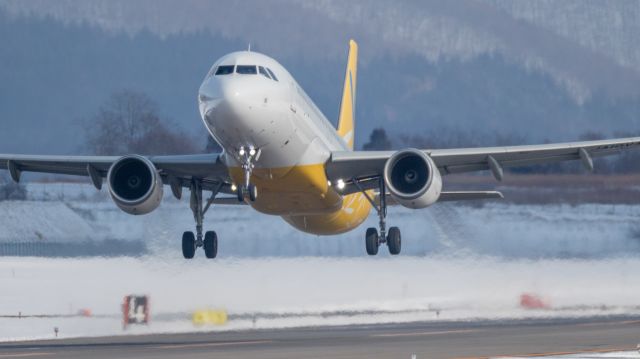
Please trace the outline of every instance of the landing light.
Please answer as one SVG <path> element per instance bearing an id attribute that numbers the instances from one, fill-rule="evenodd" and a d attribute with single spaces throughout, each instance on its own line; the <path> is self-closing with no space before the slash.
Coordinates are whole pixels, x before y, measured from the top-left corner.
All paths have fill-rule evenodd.
<path id="1" fill-rule="evenodd" d="M 332 186 L 332 182 L 329 180 L 328 179 L 327 183 L 330 188 Z"/>
<path id="2" fill-rule="evenodd" d="M 342 179 L 338 179 L 340 180 L 337 180 L 337 187 L 339 190 L 343 190 L 345 187 L 345 183 Z"/>
<path id="3" fill-rule="evenodd" d="M 232 192 L 236 192 L 237 188 L 238 187 L 234 184 L 231 185 L 231 190 Z"/>
<path id="4" fill-rule="evenodd" d="M 255 148 L 251 147 L 249 152 L 250 156 L 254 156 L 256 153 L 256 152 Z"/>
<path id="5" fill-rule="evenodd" d="M 244 156 L 245 152 L 244 146 L 243 148 L 242 146 L 239 150 L 239 154 L 240 156 Z"/>

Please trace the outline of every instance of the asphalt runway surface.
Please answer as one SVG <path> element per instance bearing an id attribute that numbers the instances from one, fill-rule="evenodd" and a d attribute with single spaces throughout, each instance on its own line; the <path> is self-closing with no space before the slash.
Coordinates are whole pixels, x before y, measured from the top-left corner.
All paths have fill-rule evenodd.
<path id="1" fill-rule="evenodd" d="M 235 358 L 413 358 L 474 358 L 484 358 L 506 356 L 538 356 L 546 354 L 585 352 L 600 353 L 609 351 L 634 350 L 640 341 L 640 317 L 610 317 L 604 318 L 537 320 L 390 324 L 358 326 L 328 327 L 246 331 L 214 333 L 171 334 L 72 339 L 26 342 L 0 343 L 0 358 L 89 358 L 93 359 L 112 358 Z"/>

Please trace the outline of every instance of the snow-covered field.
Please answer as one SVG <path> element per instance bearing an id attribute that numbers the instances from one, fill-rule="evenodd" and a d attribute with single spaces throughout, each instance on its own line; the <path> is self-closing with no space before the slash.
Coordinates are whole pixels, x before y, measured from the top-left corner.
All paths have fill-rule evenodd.
<path id="1" fill-rule="evenodd" d="M 640 205 L 583 204 L 575 206 L 558 204 L 546 205 L 518 205 L 496 202 L 490 202 L 483 205 L 471 206 L 444 203 L 419 211 L 396 207 L 389 209 L 389 226 L 400 226 L 403 234 L 403 254 L 420 256 L 436 254 L 476 254 L 510 258 L 603 258 L 640 253 Z M 168 194 L 160 208 L 147 216 L 130 216 L 119 210 L 109 199 L 105 190 L 98 192 L 90 185 L 66 184 L 29 184 L 28 189 L 31 202 L 0 202 L 0 241 L 40 238 L 44 241 L 74 240 L 78 241 L 111 239 L 143 241 L 155 256 L 178 257 L 182 231 L 194 229 L 193 218 L 186 199 L 178 202 Z M 279 218 L 260 214 L 241 206 L 214 207 L 205 217 L 205 230 L 217 230 L 220 240 L 220 257 L 258 257 L 269 256 L 284 257 L 317 256 L 361 257 L 364 252 L 363 238 L 366 227 L 378 225 L 374 214 L 357 230 L 339 236 L 319 237 L 299 232 Z M 382 256 L 389 256 L 383 249 Z"/>
<path id="2" fill-rule="evenodd" d="M 639 314 L 640 285 L 636 277 L 640 270 L 640 258 L 597 260 L 508 260 L 485 257 L 468 257 L 326 258 L 307 257 L 303 258 L 224 259 L 214 261 L 169 259 L 150 256 L 145 258 L 78 259 L 4 258 L 0 263 L 1 311 L 3 315 L 21 314 L 72 314 L 81 309 L 90 309 L 96 318 L 0 319 L 0 339 L 5 340 L 53 337 L 53 327 L 58 326 L 62 337 L 121 334 L 120 303 L 126 294 L 148 294 L 151 299 L 152 322 L 148 327 L 133 328 L 129 333 L 171 332 L 252 328 L 251 313 L 262 312 L 255 324 L 257 328 L 360 323 L 395 322 L 423 320 L 461 320 L 564 316 Z M 232 318 L 224 327 L 193 327 L 189 315 L 196 309 L 226 309 Z M 550 309 L 532 310 L 520 307 L 520 295 L 534 292 L 550 305 Z"/>
<path id="3" fill-rule="evenodd" d="M 364 256 L 363 234 L 365 227 L 377 225 L 373 215 L 360 230 L 334 237 L 317 237 L 298 232 L 278 218 L 258 214 L 245 207 L 214 207 L 208 214 L 204 227 L 217 230 L 220 240 L 219 258 L 211 261 L 199 253 L 193 261 L 181 259 L 179 238 L 184 230 L 191 230 L 194 222 L 186 200 L 179 202 L 168 197 L 158 211 L 143 217 L 126 216 L 109 201 L 105 192 L 97 193 L 92 187 L 67 184 L 29 185 L 29 202 L 0 202 L 0 241 L 33 237 L 45 241 L 113 239 L 146 241 L 149 252 L 139 257 L 52 259 L 29 257 L 0 257 L 0 316 L 43 314 L 74 314 L 80 309 L 90 309 L 93 317 L 53 318 L 0 318 L 0 340 L 53 337 L 53 327 L 59 327 L 61 337 L 121 334 L 120 304 L 125 294 L 147 294 L 151 297 L 151 325 L 131 328 L 126 333 L 174 332 L 232 329 L 413 321 L 418 320 L 460 320 L 629 314 L 640 315 L 640 224 L 640 205 L 517 205 L 494 202 L 480 206 L 438 205 L 418 212 L 396 207 L 390 210 L 389 223 L 403 229 L 403 256 L 390 257 L 383 248 L 379 257 L 371 258 Z M 194 327 L 189 318 L 195 309 L 227 309 L 231 321 L 223 327 Z M 527 310 L 519 305 L 523 293 L 532 293 L 549 305 L 549 309 Z"/>

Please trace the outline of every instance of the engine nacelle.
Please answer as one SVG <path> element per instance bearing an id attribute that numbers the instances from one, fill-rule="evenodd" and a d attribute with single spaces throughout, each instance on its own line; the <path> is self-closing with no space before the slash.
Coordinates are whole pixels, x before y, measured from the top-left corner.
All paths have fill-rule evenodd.
<path id="1" fill-rule="evenodd" d="M 416 149 L 406 149 L 397 152 L 388 159 L 385 165 L 384 172 L 384 180 L 389 192 L 395 201 L 405 207 L 416 209 L 427 207 L 435 203 L 439 199 L 442 189 L 442 180 L 441 175 L 437 167 L 431 158 L 423 152 Z"/>
<path id="2" fill-rule="evenodd" d="M 155 210 L 161 203 L 163 196 L 163 182 L 154 164 L 144 157 L 134 155 L 123 157 L 116 161 L 111 167 L 108 173 L 107 178 L 110 193 L 113 200 L 120 209 L 129 214 L 136 215 L 141 215 L 149 213 Z"/>

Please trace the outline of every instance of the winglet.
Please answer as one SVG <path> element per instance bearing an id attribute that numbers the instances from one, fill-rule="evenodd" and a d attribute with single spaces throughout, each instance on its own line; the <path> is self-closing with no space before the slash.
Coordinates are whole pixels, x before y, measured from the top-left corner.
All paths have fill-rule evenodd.
<path id="1" fill-rule="evenodd" d="M 349 45 L 349 52 L 346 71 L 342 97 L 339 114 L 337 133 L 345 142 L 349 149 L 353 150 L 354 144 L 356 97 L 357 71 L 358 45 L 354 40 L 350 40 Z"/>

